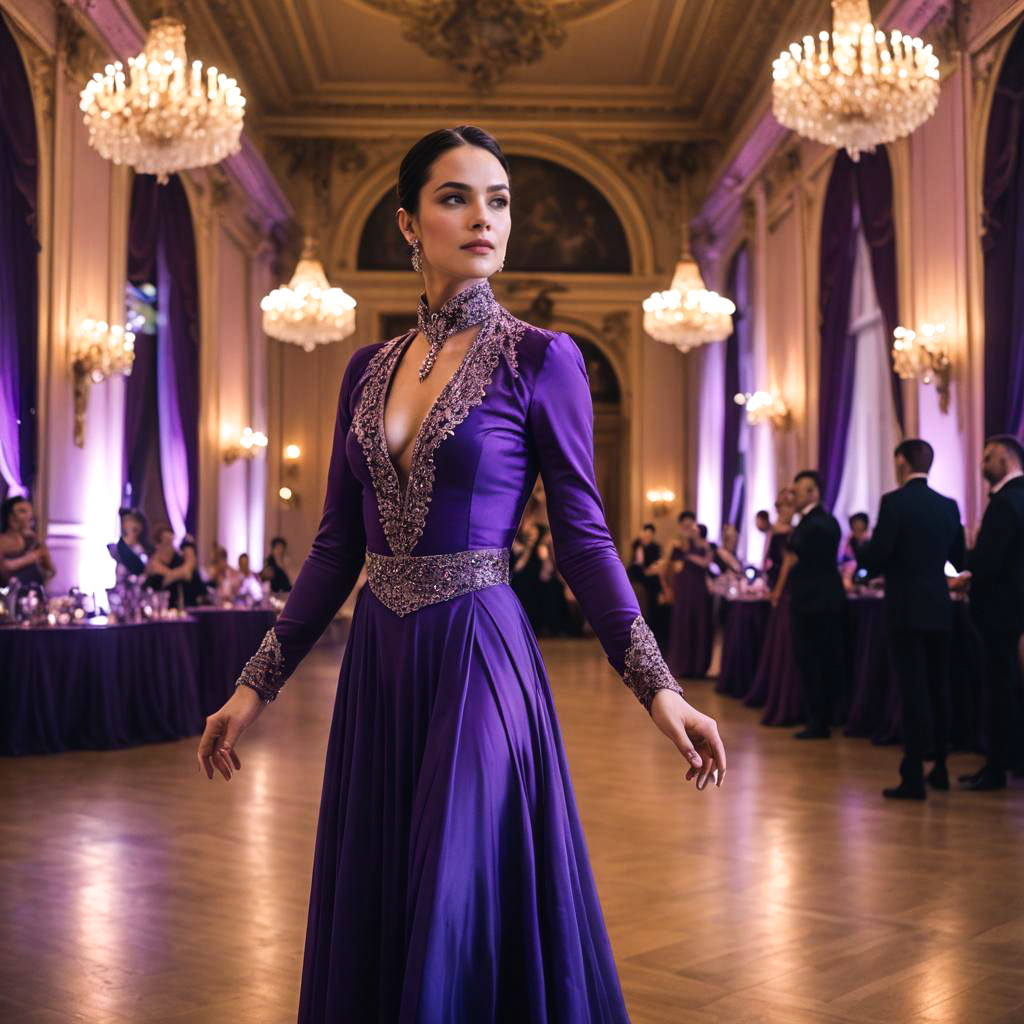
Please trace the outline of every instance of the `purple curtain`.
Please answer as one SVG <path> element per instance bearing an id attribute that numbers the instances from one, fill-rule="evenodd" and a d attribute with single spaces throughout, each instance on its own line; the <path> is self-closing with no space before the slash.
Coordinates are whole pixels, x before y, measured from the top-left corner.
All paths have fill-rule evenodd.
<path id="1" fill-rule="evenodd" d="M 1022 158 L 1024 114 L 1024 30 L 1018 30 L 1005 60 L 996 88 L 988 128 L 983 186 L 985 354 L 984 363 L 984 418 L 986 435 L 1009 433 L 1019 436 L 1024 432 L 1024 162 Z"/>
<path id="2" fill-rule="evenodd" d="M 743 410 L 733 399 L 741 390 L 740 364 L 742 354 L 748 350 L 750 342 L 749 257 L 745 244 L 738 250 L 731 263 L 727 277 L 727 289 L 737 308 L 733 318 L 733 334 L 726 340 L 725 359 L 725 409 L 723 439 L 723 473 L 722 522 L 737 525 L 742 517 L 745 479 L 741 453 L 739 449 Z"/>
<path id="3" fill-rule="evenodd" d="M 158 185 L 154 176 L 138 175 L 134 179 L 129 232 L 128 277 L 136 285 L 151 283 L 157 287 L 158 324 L 154 365 L 136 381 L 134 372 L 128 379 L 126 402 L 126 438 L 133 438 L 130 429 L 142 414 L 140 405 L 150 400 L 155 376 L 157 438 L 149 438 L 147 445 L 158 444 L 164 504 L 175 536 L 195 532 L 198 507 L 199 342 L 198 280 L 191 214 L 183 186 L 175 175 L 165 186 Z M 150 451 L 140 439 L 126 448 L 125 481 L 131 483 L 134 495 L 145 479 L 141 475 Z"/>
<path id="4" fill-rule="evenodd" d="M 39 248 L 36 236 L 37 142 L 31 93 L 18 48 L 4 20 L 0 15 L 0 500 L 10 493 L 27 493 L 33 485 L 36 466 L 36 405 L 38 338 L 37 321 L 38 299 L 37 261 Z"/>
<path id="5" fill-rule="evenodd" d="M 856 258 L 855 204 L 859 209 L 861 223 L 870 252 L 874 286 L 888 336 L 898 324 L 898 298 L 891 170 L 884 146 L 872 154 L 867 153 L 855 164 L 843 150 L 837 154 L 826 195 L 821 234 L 819 309 L 821 335 L 819 397 L 819 468 L 823 479 L 825 504 L 830 508 L 837 497 L 842 478 L 852 403 L 856 348 L 849 330 L 853 274 Z M 891 374 L 894 408 L 900 425 L 904 422 L 899 378 Z"/>

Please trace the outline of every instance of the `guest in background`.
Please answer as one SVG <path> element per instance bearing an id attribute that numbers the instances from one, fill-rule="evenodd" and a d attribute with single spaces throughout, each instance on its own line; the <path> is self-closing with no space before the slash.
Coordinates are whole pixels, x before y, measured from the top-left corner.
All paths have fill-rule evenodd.
<path id="1" fill-rule="evenodd" d="M 1024 446 L 1012 435 L 997 435 L 986 441 L 982 459 L 982 473 L 989 485 L 989 500 L 974 547 L 968 556 L 971 614 L 983 640 L 986 660 L 985 682 L 988 689 L 988 757 L 980 771 L 960 778 L 964 788 L 975 791 L 997 790 L 1006 787 L 1006 774 L 1016 756 L 1011 744 L 1021 720 L 1021 686 L 1020 643 L 1024 628 Z"/>
<path id="2" fill-rule="evenodd" d="M 858 512 L 849 517 L 848 521 L 850 533 L 844 547 L 841 561 L 852 561 L 859 564 L 863 550 L 866 548 L 871 538 L 870 523 L 869 515 L 863 512 Z"/>
<path id="3" fill-rule="evenodd" d="M 130 576 L 143 576 L 149 552 L 146 537 L 147 524 L 142 512 L 136 508 L 122 507 L 119 511 L 121 531 L 120 537 L 116 544 L 108 545 L 108 549 L 116 562 L 116 578 L 119 583 Z"/>
<path id="4" fill-rule="evenodd" d="M 277 536 L 271 539 L 270 552 L 266 558 L 264 567 L 260 574 L 261 580 L 270 583 L 271 593 L 286 593 L 291 591 L 292 585 L 290 578 L 285 568 L 287 556 L 287 540 L 283 537 Z"/>
<path id="5" fill-rule="evenodd" d="M 770 514 L 768 510 L 759 510 L 755 516 L 755 526 L 759 533 L 761 533 L 764 539 L 762 555 L 759 566 L 760 569 L 765 570 L 768 568 L 767 563 L 769 544 L 772 531 L 772 523 Z"/>
<path id="6" fill-rule="evenodd" d="M 895 473 L 900 487 L 882 497 L 873 538 L 861 552 L 862 563 L 871 576 L 885 576 L 885 606 L 890 653 L 901 691 L 904 756 L 900 766 L 900 785 L 883 790 L 886 798 L 924 800 L 926 795 L 923 761 L 930 758 L 935 763 L 926 780 L 934 789 L 949 790 L 946 760 L 949 730 L 949 667 L 952 612 L 945 566 L 947 561 L 962 569 L 965 558 L 964 532 L 957 503 L 928 487 L 928 477 L 934 457 L 932 446 L 922 439 L 906 439 L 895 449 Z"/>
<path id="7" fill-rule="evenodd" d="M 214 591 L 218 602 L 223 603 L 229 602 L 233 603 L 237 596 L 242 580 L 241 573 L 229 564 L 226 548 L 216 543 L 213 546 L 211 559 L 206 568 L 206 577 L 207 581 Z"/>
<path id="8" fill-rule="evenodd" d="M 155 548 L 145 566 L 145 586 L 156 591 L 166 590 L 170 592 L 169 604 L 174 607 L 184 608 L 186 584 L 192 579 L 196 562 L 194 546 L 180 552 L 175 546 L 173 530 L 168 526 L 164 525 L 157 528 L 154 534 Z"/>
<path id="9" fill-rule="evenodd" d="M 263 590 L 260 578 L 251 570 L 249 557 L 246 552 L 239 555 L 238 568 L 240 579 L 237 595 L 239 599 L 256 603 L 261 602 L 263 598 Z"/>
<path id="10" fill-rule="evenodd" d="M 544 530 L 539 522 L 523 520 L 511 549 L 511 559 L 510 586 L 519 598 L 533 630 L 537 636 L 543 626 L 544 609 L 543 592 L 540 575 L 544 551 Z"/>
<path id="11" fill-rule="evenodd" d="M 774 594 L 780 595 L 785 587 L 778 586 L 793 529 L 793 522 L 796 512 L 796 494 L 792 488 L 783 488 L 778 494 L 775 503 L 776 519 L 770 528 L 763 564 L 769 589 Z M 778 605 L 778 595 L 773 603 Z"/>
<path id="12" fill-rule="evenodd" d="M 669 631 L 669 650 L 667 662 L 674 675 L 683 678 L 705 678 L 710 666 L 713 641 L 713 610 L 712 597 L 707 585 L 707 571 L 712 558 L 709 546 L 700 536 L 694 512 L 683 511 L 678 518 L 680 533 L 669 557 L 670 587 L 673 599 Z"/>
<path id="13" fill-rule="evenodd" d="M 801 519 L 789 538 L 789 548 L 780 577 L 780 586 L 789 586 L 793 645 L 804 688 L 808 726 L 796 735 L 799 739 L 829 738 L 837 689 L 843 666 L 843 615 L 845 608 L 845 594 L 838 568 L 838 556 L 841 534 L 838 522 L 821 504 L 821 481 L 816 471 L 804 470 L 794 478 L 794 492 Z"/>
<path id="14" fill-rule="evenodd" d="M 656 526 L 649 522 L 644 524 L 639 538 L 634 538 L 631 548 L 632 558 L 631 563 L 627 569 L 627 576 L 635 585 L 640 606 L 646 620 L 650 623 L 651 615 L 658 603 L 658 597 L 662 588 L 661 579 L 656 567 L 662 556 L 662 548 L 656 539 Z"/>
<path id="15" fill-rule="evenodd" d="M 0 585 L 5 585 L 12 579 L 17 579 L 22 585 L 36 585 L 42 588 L 56 573 L 48 548 L 36 532 L 33 506 L 27 496 L 9 496 L 0 506 Z"/>
<path id="16" fill-rule="evenodd" d="M 722 573 L 743 574 L 743 565 L 737 554 L 738 542 L 738 531 L 735 525 L 731 523 L 725 523 L 722 528 L 721 544 L 716 547 L 714 557 Z"/>
<path id="17" fill-rule="evenodd" d="M 189 607 L 210 603 L 210 588 L 200 573 L 198 552 L 195 539 L 187 533 L 180 546 L 181 553 L 192 569 L 191 575 L 184 581 L 183 587 L 185 606 Z"/>

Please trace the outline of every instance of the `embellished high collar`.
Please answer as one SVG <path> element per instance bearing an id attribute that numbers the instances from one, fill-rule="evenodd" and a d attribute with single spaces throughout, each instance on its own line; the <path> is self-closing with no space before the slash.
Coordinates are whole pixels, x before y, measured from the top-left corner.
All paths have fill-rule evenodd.
<path id="1" fill-rule="evenodd" d="M 446 302 L 435 312 L 430 311 L 425 294 L 421 295 L 417 313 L 417 327 L 429 343 L 428 352 L 419 369 L 419 378 L 422 382 L 431 371 L 438 353 L 449 336 L 483 322 L 496 314 L 500 307 L 492 292 L 489 280 L 485 280 L 461 291 Z"/>

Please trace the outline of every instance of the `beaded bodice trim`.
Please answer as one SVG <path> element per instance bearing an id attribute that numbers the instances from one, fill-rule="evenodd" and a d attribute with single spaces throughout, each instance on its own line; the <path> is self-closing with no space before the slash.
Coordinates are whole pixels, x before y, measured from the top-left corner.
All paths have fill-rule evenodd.
<path id="1" fill-rule="evenodd" d="M 244 685 L 256 691 L 266 704 L 275 699 L 281 687 L 284 668 L 284 656 L 275 630 L 272 626 L 265 635 L 258 649 L 245 665 L 235 685 Z"/>
<path id="2" fill-rule="evenodd" d="M 659 689 L 669 689 L 683 696 L 683 690 L 672 674 L 663 658 L 654 635 L 641 614 L 631 624 L 629 647 L 626 652 L 623 679 L 649 714 L 653 698 Z"/>
<path id="3" fill-rule="evenodd" d="M 364 452 L 376 496 L 382 528 L 394 555 L 410 555 L 423 533 L 432 496 L 435 475 L 434 456 L 439 445 L 466 419 L 472 409 L 483 401 L 499 361 L 504 356 L 514 376 L 518 376 L 517 346 L 527 325 L 494 302 L 492 314 L 485 321 L 458 368 L 439 393 L 414 438 L 409 477 L 404 492 L 386 441 L 384 414 L 387 395 L 396 366 L 416 332 L 411 332 L 387 342 L 370 360 L 364 374 L 365 383 L 353 417 L 352 428 Z"/>
<path id="4" fill-rule="evenodd" d="M 374 595 L 383 605 L 400 617 L 432 604 L 439 603 L 486 587 L 509 582 L 510 551 L 506 548 L 464 550 L 456 552 L 417 556 L 412 555 L 390 556 L 366 550 L 367 584 Z"/>

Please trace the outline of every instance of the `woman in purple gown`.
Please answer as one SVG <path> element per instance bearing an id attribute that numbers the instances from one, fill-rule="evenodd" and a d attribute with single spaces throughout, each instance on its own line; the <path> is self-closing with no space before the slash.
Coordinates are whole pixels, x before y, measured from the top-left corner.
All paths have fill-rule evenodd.
<path id="1" fill-rule="evenodd" d="M 539 471 L 544 481 L 557 563 L 592 624 L 613 667 L 686 760 L 687 780 L 723 782 L 726 758 L 714 721 L 686 703 L 646 626 L 607 528 L 594 478 L 591 399 L 582 354 L 567 334 L 538 329 L 518 320 L 496 302 L 487 279 L 501 268 L 511 225 L 507 165 L 496 142 L 482 130 L 465 126 L 426 135 L 407 155 L 400 171 L 398 224 L 425 279 L 416 331 L 354 352 L 342 381 L 323 519 L 284 611 L 242 674 L 233 696 L 207 723 L 198 756 L 208 778 L 238 769 L 237 738 L 277 693 L 349 594 L 365 562 L 368 584 L 357 595 L 330 732 L 316 844 L 299 1008 L 299 1021 L 422 1024 L 621 1022 L 628 1020 L 586 850 L 544 664 L 524 609 L 508 584 L 509 549 Z"/>
<path id="2" fill-rule="evenodd" d="M 708 569 L 713 557 L 710 547 L 699 534 L 695 514 L 686 510 L 679 515 L 680 535 L 670 555 L 671 587 L 673 598 L 670 626 L 670 641 L 667 661 L 671 671 L 677 677 L 695 679 L 706 678 L 712 656 L 714 627 L 713 618 L 713 599 L 707 585 Z"/>

